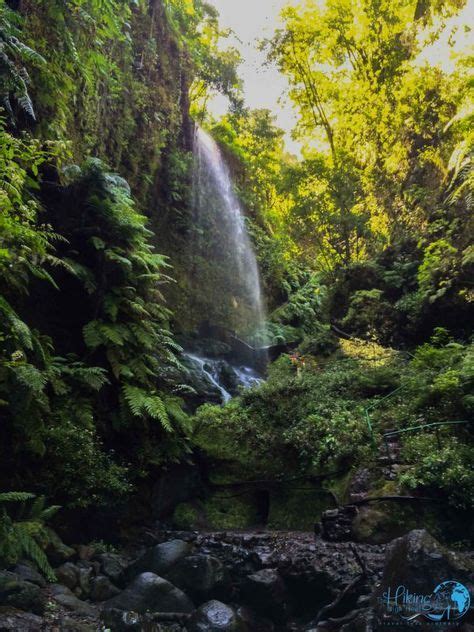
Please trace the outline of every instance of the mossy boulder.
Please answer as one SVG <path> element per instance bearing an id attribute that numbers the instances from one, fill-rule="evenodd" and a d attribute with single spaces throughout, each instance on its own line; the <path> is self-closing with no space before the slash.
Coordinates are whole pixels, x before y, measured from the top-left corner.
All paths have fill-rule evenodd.
<path id="1" fill-rule="evenodd" d="M 387 543 L 398 537 L 402 536 L 410 530 L 416 528 L 422 520 L 413 507 L 403 507 L 388 502 L 386 503 L 380 503 L 376 506 L 372 505 L 361 507 L 353 523 L 352 532 L 354 540 L 361 543 L 374 544 L 382 544 Z"/>
<path id="2" fill-rule="evenodd" d="M 289 486 L 286 486 L 274 491 L 270 495 L 270 507 L 268 521 L 268 527 L 276 529 L 291 529 L 312 530 L 315 523 L 319 521 L 323 511 L 333 506 L 329 493 L 321 488 L 296 489 Z"/>
<path id="3" fill-rule="evenodd" d="M 251 493 L 235 496 L 221 492 L 211 496 L 203 504 L 203 509 L 206 517 L 206 521 L 209 527 L 219 529 L 242 529 L 251 527 L 256 525 L 258 521 L 258 513 L 256 501 Z"/>

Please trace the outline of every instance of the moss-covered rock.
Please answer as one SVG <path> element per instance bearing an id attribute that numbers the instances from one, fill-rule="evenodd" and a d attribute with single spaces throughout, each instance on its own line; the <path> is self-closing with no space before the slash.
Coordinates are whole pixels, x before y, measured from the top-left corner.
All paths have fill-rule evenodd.
<path id="1" fill-rule="evenodd" d="M 327 491 L 319 488 L 309 486 L 303 489 L 292 488 L 288 486 L 270 493 L 270 506 L 268 524 L 269 528 L 280 529 L 312 530 L 315 523 L 320 520 L 322 512 L 333 505 L 330 495 Z"/>
<path id="2" fill-rule="evenodd" d="M 233 495 L 229 492 L 220 492 L 213 495 L 203 503 L 203 507 L 207 523 L 209 527 L 219 529 L 240 529 L 252 527 L 256 525 L 258 521 L 258 510 L 256 500 L 251 492 L 237 496 Z"/>
<path id="3" fill-rule="evenodd" d="M 180 503 L 175 509 L 172 519 L 173 524 L 176 528 L 186 530 L 191 530 L 199 526 L 200 520 L 200 513 L 197 508 L 190 503 Z"/>
<path id="4" fill-rule="evenodd" d="M 369 506 L 361 508 L 353 523 L 353 536 L 355 541 L 363 543 L 380 544 L 389 542 L 395 538 L 402 536 L 410 530 L 416 528 L 422 522 L 416 510 L 412 507 L 402 507 L 393 503 L 382 503 L 376 506 Z"/>

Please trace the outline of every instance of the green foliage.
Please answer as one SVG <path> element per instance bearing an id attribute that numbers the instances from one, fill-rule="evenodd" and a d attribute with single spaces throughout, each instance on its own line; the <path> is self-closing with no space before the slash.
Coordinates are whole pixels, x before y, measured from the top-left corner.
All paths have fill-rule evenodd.
<path id="1" fill-rule="evenodd" d="M 372 338 L 387 340 L 395 325 L 393 309 L 389 302 L 383 299 L 383 291 L 375 288 L 371 290 L 361 290 L 357 291 L 352 295 L 347 313 L 341 322 L 343 327 L 354 333 Z"/>
<path id="2" fill-rule="evenodd" d="M 55 581 L 56 577 L 40 544 L 44 540 L 46 522 L 61 508 L 57 506 L 46 506 L 45 497 L 36 497 L 32 494 L 24 492 L 2 492 L 0 496 L 0 561 L 4 564 L 13 565 L 23 557 L 31 559 L 42 573 L 51 581 Z M 4 504 L 20 503 L 20 507 L 16 517 L 12 518 Z M 29 506 L 25 504 L 32 500 Z"/>
<path id="3" fill-rule="evenodd" d="M 421 291 L 428 295 L 430 301 L 434 301 L 444 295 L 449 289 L 453 282 L 455 274 L 457 250 L 450 243 L 443 239 L 430 243 L 425 250 L 424 259 L 419 269 L 418 276 L 418 280 Z"/>
<path id="4" fill-rule="evenodd" d="M 144 390 L 136 387 L 125 384 L 124 387 L 124 397 L 133 415 L 137 417 L 141 417 L 146 414 L 153 419 L 158 420 L 167 432 L 172 432 L 172 426 L 167 412 L 165 403 L 161 397 L 154 393 L 148 393 Z"/>
<path id="5" fill-rule="evenodd" d="M 472 467 L 472 462 L 474 455 L 472 444 L 466 443 L 467 437 L 450 435 L 445 432 L 441 431 L 441 447 L 439 447 L 436 436 L 432 433 L 420 434 L 405 441 L 404 453 L 410 464 L 410 468 L 400 476 L 401 483 L 412 489 L 422 489 L 424 493 L 429 493 L 440 495 L 456 510 L 471 511 L 474 500 L 474 477 Z"/>
<path id="6" fill-rule="evenodd" d="M 468 341 L 474 262 L 472 242 L 472 100 L 467 76 L 468 56 L 459 54 L 454 71 L 421 61 L 440 37 L 452 41 L 446 28 L 463 3 L 377 0 L 312 2 L 285 8 L 282 27 L 266 45 L 270 58 L 287 77 L 298 120 L 293 136 L 302 143 L 302 159 L 288 156 L 271 111 L 244 109 L 238 75 L 239 53 L 220 44 L 229 33 L 220 29 L 215 8 L 200 0 L 135 1 L 111 0 L 22 0 L 18 12 L 0 0 L 0 233 L 0 472 L 5 490 L 25 486 L 73 508 L 116 507 L 131 493 L 133 482 L 188 453 L 191 429 L 195 445 L 214 460 L 231 462 L 240 476 L 281 478 L 287 473 L 310 474 L 350 468 L 371 458 L 363 410 L 372 405 L 375 429 L 468 418 L 473 412 L 473 350 Z M 229 161 L 256 250 L 272 315 L 260 341 L 301 343 L 297 353 L 282 357 L 270 368 L 268 381 L 222 407 L 202 406 L 191 424 L 179 394 L 188 390 L 176 380 L 181 371 L 163 288 L 168 281 L 168 260 L 153 250 L 155 240 L 173 256 L 178 284 L 168 295 L 184 328 L 191 320 L 188 297 L 194 298 L 193 275 L 199 274 L 212 303 L 212 281 L 220 275 L 204 257 L 189 261 L 181 237 L 193 229 L 189 209 L 190 113 L 212 131 Z M 472 500 L 470 430 L 452 426 L 441 431 L 441 450 L 433 432 L 407 436 L 402 445 L 408 466 L 399 480 L 409 488 L 426 490 L 464 510 Z M 31 503 L 30 495 L 10 492 L 0 495 L 0 556 L 8 563 L 28 554 L 47 575 L 51 572 L 37 542 L 54 510 L 37 498 L 23 516 L 11 513 L 9 503 Z M 250 506 L 213 499 L 206 509 L 218 525 L 245 525 Z M 376 345 L 335 339 L 334 331 L 390 345 L 415 347 L 412 360 Z M 206 113 L 207 100 L 218 91 L 231 101 L 231 112 L 217 121 Z M 218 304 L 213 313 L 232 319 L 233 306 L 224 313 Z M 60 170 L 71 157 L 80 165 Z M 181 523 L 195 518 L 182 508 Z M 401 385 L 401 391 L 390 400 L 383 398 Z M 150 214 L 153 235 L 140 208 Z"/>
<path id="7" fill-rule="evenodd" d="M 361 367 L 358 362 L 346 357 L 331 360 L 325 367 L 309 355 L 299 371 L 288 356 L 284 356 L 271 366 L 269 378 L 262 386 L 247 391 L 224 407 L 204 406 L 197 411 L 193 441 L 216 459 L 234 460 L 257 476 L 273 476 L 280 478 L 283 472 L 318 473 L 337 470 L 360 458 L 365 453 L 364 444 L 363 400 L 359 396 Z M 369 367 L 364 368 L 365 373 L 372 371 Z"/>
<path id="8" fill-rule="evenodd" d="M 473 361 L 474 353 L 473 345 L 463 345 L 449 341 L 448 344 L 437 346 L 430 344 L 425 344 L 417 348 L 413 361 L 410 363 L 405 380 L 410 396 L 411 405 L 415 411 L 422 412 L 424 418 L 428 421 L 443 421 L 468 419 L 472 413 L 472 399 L 471 394 L 474 383 Z M 434 339 L 436 343 L 440 338 L 441 333 L 439 329 Z"/>
<path id="9" fill-rule="evenodd" d="M 311 275 L 301 286 L 290 294 L 288 302 L 273 312 L 272 319 L 295 326 L 301 327 L 305 333 L 310 333 L 322 316 L 323 312 L 324 300 L 327 293 L 327 288 L 322 284 L 318 275 Z"/>
<path id="10" fill-rule="evenodd" d="M 61 419 L 59 424 L 48 429 L 43 433 L 46 446 L 46 462 L 42 469 L 41 486 L 52 496 L 70 508 L 99 510 L 105 507 L 114 508 L 132 492 L 133 487 L 130 481 L 133 474 L 127 466 L 118 464 L 116 456 L 112 450 L 107 450 L 98 436 L 95 427 L 83 427 L 77 422 Z M 89 411 L 92 422 L 92 406 Z"/>
<path id="11" fill-rule="evenodd" d="M 36 120 L 33 104 L 28 91 L 28 86 L 30 79 L 25 66 L 26 62 L 39 66 L 46 65 L 46 61 L 42 56 L 19 39 L 19 29 L 15 27 L 16 19 L 14 12 L 8 9 L 3 0 L 0 3 L 0 98 L 1 106 L 5 109 L 13 123 L 15 119 L 13 105 L 17 105 L 32 121 Z"/>
<path id="12" fill-rule="evenodd" d="M 69 240 L 70 245 L 65 253 L 69 266 L 83 287 L 84 294 L 94 318 L 83 325 L 83 334 L 85 345 L 103 361 L 110 381 L 119 387 L 120 423 L 126 425 L 133 423 L 133 418 L 158 421 L 167 433 L 173 432 L 173 421 L 167 410 L 167 399 L 157 391 L 161 374 L 163 386 L 167 365 L 177 365 L 175 354 L 179 349 L 167 328 L 168 313 L 159 287 L 170 279 L 165 273 L 167 266 L 165 258 L 155 253 L 149 243 L 150 232 L 145 226 L 145 218 L 136 211 L 126 183 L 115 175 L 109 173 L 98 160 L 89 160 L 82 172 L 75 169 L 76 177 L 69 186 L 67 197 L 80 199 L 80 203 L 72 206 L 66 225 L 60 227 Z"/>
<path id="13" fill-rule="evenodd" d="M 288 232 L 301 249 L 301 260 L 330 273 L 336 268 L 367 259 L 401 238 L 415 235 L 425 239 L 427 225 L 434 229 L 429 241 L 437 241 L 436 228 L 453 231 L 454 243 L 465 240 L 458 228 L 466 222 L 472 235 L 472 224 L 467 210 L 472 200 L 472 133 L 469 126 L 472 116 L 467 52 L 458 56 L 458 64 L 454 72 L 437 63 L 418 63 L 441 36 L 448 40 L 446 56 L 454 42 L 445 19 L 461 10 L 462 4 L 433 4 L 419 17 L 420 2 L 335 0 L 327 3 L 302 3 L 283 9 L 284 25 L 266 45 L 269 56 L 288 78 L 291 98 L 299 115 L 294 135 L 303 143 L 303 160 L 289 169 L 288 187 L 289 205 L 285 221 Z"/>

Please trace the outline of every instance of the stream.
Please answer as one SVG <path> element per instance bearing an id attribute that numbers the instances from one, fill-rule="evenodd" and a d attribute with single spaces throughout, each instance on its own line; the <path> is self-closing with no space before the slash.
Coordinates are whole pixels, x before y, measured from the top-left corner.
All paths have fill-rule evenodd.
<path id="1" fill-rule="evenodd" d="M 211 358 L 203 356 L 190 352 L 185 352 L 183 355 L 198 374 L 202 382 L 205 382 L 219 394 L 222 403 L 226 403 L 242 389 L 250 388 L 263 382 L 263 377 L 254 369 L 250 367 L 241 365 L 235 365 L 225 360 L 218 358 Z"/>

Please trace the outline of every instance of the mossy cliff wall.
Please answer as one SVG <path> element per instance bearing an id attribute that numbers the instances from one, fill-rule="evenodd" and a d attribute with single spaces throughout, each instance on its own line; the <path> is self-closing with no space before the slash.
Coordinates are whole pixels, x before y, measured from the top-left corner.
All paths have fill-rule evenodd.
<path id="1" fill-rule="evenodd" d="M 133 193 L 143 211 L 158 212 L 157 204 L 167 186 L 166 170 L 169 154 L 189 147 L 188 87 L 192 77 L 192 66 L 181 37 L 173 29 L 163 0 L 141 0 L 134 3 L 105 2 L 65 3 L 58 0 L 23 0 L 19 9 L 24 21 L 22 29 L 32 47 L 45 58 L 47 63 L 39 65 L 31 72 L 31 93 L 38 120 L 34 132 L 41 138 L 62 140 L 67 144 L 72 162 L 80 163 L 88 154 L 100 158 L 129 182 Z"/>

